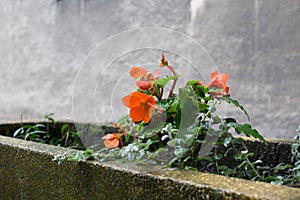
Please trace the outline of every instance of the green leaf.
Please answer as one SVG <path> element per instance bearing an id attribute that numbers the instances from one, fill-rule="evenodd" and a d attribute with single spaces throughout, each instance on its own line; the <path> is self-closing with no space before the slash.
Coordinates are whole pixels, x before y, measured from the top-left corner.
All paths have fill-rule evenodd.
<path id="1" fill-rule="evenodd" d="M 35 126 L 31 125 L 25 125 L 22 127 L 25 131 L 25 129 L 31 129 Z"/>
<path id="2" fill-rule="evenodd" d="M 216 115 L 217 116 L 214 116 L 212 117 L 214 125 L 215 124 L 219 124 L 221 121 L 220 117 Z"/>
<path id="3" fill-rule="evenodd" d="M 242 105 L 240 105 L 238 101 L 229 97 L 226 97 L 222 99 L 225 100 L 227 103 L 232 104 L 239 108 L 243 111 L 244 111 L 244 112 L 250 122 L 250 118 L 247 112 Z"/>
<path id="4" fill-rule="evenodd" d="M 259 132 L 255 129 L 252 128 L 250 124 L 233 124 L 233 126 L 235 129 L 235 130 L 238 134 L 242 134 L 243 132 L 246 136 L 250 137 L 251 136 L 265 142 L 265 140 L 263 136 L 259 134 Z"/>
<path id="5" fill-rule="evenodd" d="M 55 113 L 50 113 L 44 116 L 44 118 L 45 122 L 47 120 L 52 123 L 56 122 L 54 121 L 56 120 L 52 117 L 54 114 Z"/>
<path id="6" fill-rule="evenodd" d="M 130 139 L 131 135 L 130 134 L 126 134 L 125 136 L 125 140 L 127 143 Z"/>
<path id="7" fill-rule="evenodd" d="M 278 164 L 275 168 L 274 166 L 274 173 L 278 173 L 279 171 L 283 171 L 289 169 L 293 167 L 291 164 L 287 164 L 282 163 Z"/>
<path id="8" fill-rule="evenodd" d="M 206 160 L 204 161 L 209 161 L 211 163 L 215 162 L 214 161 L 212 157 L 208 156 L 204 157 L 198 157 L 197 160 L 199 161 Z"/>
<path id="9" fill-rule="evenodd" d="M 178 142 L 174 139 L 167 142 L 167 144 L 168 146 L 175 147 L 177 143 Z"/>
<path id="10" fill-rule="evenodd" d="M 24 133 L 24 131 L 23 127 L 22 127 L 18 129 L 14 132 L 13 137 L 16 137 L 19 133 L 22 134 Z"/>
<path id="11" fill-rule="evenodd" d="M 163 141 L 169 138 L 169 135 L 163 135 L 161 138 L 162 142 Z"/>
<path id="12" fill-rule="evenodd" d="M 216 160 L 220 160 L 224 157 L 223 156 L 222 154 L 218 154 L 214 156 L 214 159 Z"/>
<path id="13" fill-rule="evenodd" d="M 227 157 L 228 153 L 232 150 L 234 149 L 232 148 L 228 148 L 224 154 L 224 157 Z"/>
<path id="14" fill-rule="evenodd" d="M 152 144 L 160 142 L 161 141 L 157 140 L 148 139 L 146 143 L 146 144 L 150 146 Z"/>
<path id="15" fill-rule="evenodd" d="M 36 135 L 29 133 L 25 135 L 24 140 L 28 140 L 26 139 L 30 136 L 36 137 L 34 136 Z"/>
<path id="16" fill-rule="evenodd" d="M 172 105 L 175 99 L 176 98 L 166 98 L 168 99 L 163 99 L 159 101 L 158 101 L 156 105 L 166 110 L 167 109 L 171 106 L 169 105 Z"/>
<path id="17" fill-rule="evenodd" d="M 184 155 L 186 151 L 186 149 L 181 147 L 177 147 L 174 151 L 174 153 L 177 157 L 182 158 Z"/>
<path id="18" fill-rule="evenodd" d="M 177 98 L 166 98 L 168 99 L 163 99 L 158 102 L 157 101 L 157 106 L 161 107 L 166 110 L 167 110 L 168 113 L 177 113 L 180 108 L 179 99 Z"/>
<path id="19" fill-rule="evenodd" d="M 30 133 L 33 128 L 28 128 L 25 133 L 26 134 Z"/>
<path id="20" fill-rule="evenodd" d="M 229 176 L 236 173 L 236 170 L 235 169 L 231 169 L 229 168 L 225 170 L 220 173 L 227 176 Z"/>
<path id="21" fill-rule="evenodd" d="M 187 87 L 179 88 L 179 97 L 181 110 L 184 106 L 191 106 L 191 104 L 193 108 L 192 110 L 196 109 L 197 111 L 198 105 L 198 101 L 196 97 L 194 92 L 190 86 L 185 86 Z M 197 112 L 198 114 L 198 111 Z"/>
<path id="22" fill-rule="evenodd" d="M 246 157 L 253 157 L 254 155 L 255 154 L 251 152 L 247 154 L 246 153 Z"/>
<path id="23" fill-rule="evenodd" d="M 65 133 L 65 129 L 66 131 L 69 126 L 67 125 L 69 124 L 64 124 L 61 128 L 61 134 L 64 134 Z"/>
<path id="24" fill-rule="evenodd" d="M 234 156 L 234 159 L 237 160 L 237 161 L 242 159 L 243 155 L 243 154 L 239 152 L 238 154 L 237 152 Z"/>
<path id="25" fill-rule="evenodd" d="M 121 126 L 127 122 L 129 118 L 129 115 L 125 115 L 125 116 L 120 117 L 116 123 L 120 126 Z"/>
<path id="26" fill-rule="evenodd" d="M 267 176 L 264 180 L 267 182 L 271 182 L 276 181 L 276 178 L 272 176 Z"/>
<path id="27" fill-rule="evenodd" d="M 38 134 L 36 133 L 46 134 L 48 132 L 42 131 L 33 131 L 29 133 L 32 134 Z"/>
<path id="28" fill-rule="evenodd" d="M 205 103 L 203 103 L 199 102 L 199 111 L 202 112 L 207 112 L 207 109 L 210 107 Z"/>
<path id="29" fill-rule="evenodd" d="M 205 98 L 205 94 L 208 93 L 208 88 L 205 86 L 201 84 L 198 84 L 199 81 L 197 80 L 192 80 L 190 81 L 189 82 L 188 80 L 187 85 L 192 86 L 195 93 L 197 97 L 197 98 L 201 99 Z"/>
<path id="30" fill-rule="evenodd" d="M 200 82 L 197 80 L 189 80 L 187 83 L 187 85 L 193 86 L 197 84 L 197 82 Z"/>
<path id="31" fill-rule="evenodd" d="M 177 80 L 179 76 L 183 76 L 181 75 L 178 75 L 174 76 L 169 76 L 165 78 L 161 78 L 157 80 L 153 81 L 154 84 L 161 88 L 165 86 L 170 80 Z"/>
<path id="32" fill-rule="evenodd" d="M 84 151 L 83 150 L 83 155 L 90 158 L 92 155 L 93 157 L 93 151 L 94 153 L 93 149 L 88 149 Z"/>
<path id="33" fill-rule="evenodd" d="M 220 169 L 218 170 L 224 171 L 228 169 L 229 168 L 225 165 L 222 165 L 218 167 Z"/>
<path id="34" fill-rule="evenodd" d="M 293 169 L 293 171 L 295 171 L 300 170 L 300 165 L 296 165 Z"/>
<path id="35" fill-rule="evenodd" d="M 249 153 L 248 152 L 247 148 L 246 150 L 242 150 L 241 153 L 245 155 L 245 154 Z"/>
<path id="36" fill-rule="evenodd" d="M 37 124 L 33 127 L 41 127 L 45 128 L 46 126 L 43 124 Z"/>
<path id="37" fill-rule="evenodd" d="M 261 160 L 257 160 L 251 164 L 260 164 L 264 162 Z"/>
<path id="38" fill-rule="evenodd" d="M 93 154 L 93 150 L 92 149 L 88 149 L 84 151 L 79 151 L 71 154 L 68 158 L 69 161 L 87 160 L 93 159 L 94 158 Z"/>
<path id="39" fill-rule="evenodd" d="M 258 166 L 255 168 L 262 170 L 269 170 L 271 168 L 268 166 Z"/>
<path id="40" fill-rule="evenodd" d="M 229 136 L 225 138 L 224 141 L 224 146 L 227 147 L 228 147 L 232 140 L 232 138 L 233 137 Z"/>

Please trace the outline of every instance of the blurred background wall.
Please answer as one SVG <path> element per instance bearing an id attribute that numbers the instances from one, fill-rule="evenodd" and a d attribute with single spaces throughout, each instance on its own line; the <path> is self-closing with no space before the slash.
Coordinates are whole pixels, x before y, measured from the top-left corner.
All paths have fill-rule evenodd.
<path id="1" fill-rule="evenodd" d="M 38 120 L 47 114 L 53 112 L 56 119 L 73 119 L 72 110 L 72 100 L 73 86 L 77 71 L 84 58 L 97 44 L 114 34 L 134 28 L 155 26 L 169 28 L 186 34 L 204 46 L 213 58 L 221 71 L 230 75 L 231 96 L 240 101 L 248 111 L 251 117 L 253 126 L 259 130 L 265 137 L 292 138 L 300 122 L 300 26 L 300 0 L 225 0 L 178 0 L 174 1 L 170 0 L 159 1 L 155 0 L 140 1 L 132 0 L 59 0 L 0 0 L 0 106 L 0 121 L 18 121 L 22 113 L 25 120 Z M 105 117 L 105 109 L 99 115 L 102 122 L 114 120 Z"/>

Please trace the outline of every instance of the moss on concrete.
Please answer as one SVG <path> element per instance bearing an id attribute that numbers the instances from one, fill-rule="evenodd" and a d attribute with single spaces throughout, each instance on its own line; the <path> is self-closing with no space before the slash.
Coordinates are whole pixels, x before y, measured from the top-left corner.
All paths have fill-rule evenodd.
<path id="1" fill-rule="evenodd" d="M 1 176 L 0 187 L 0 199 L 300 199 L 300 189 L 292 188 L 285 186 L 272 185 L 267 183 L 255 182 L 234 178 L 230 178 L 217 175 L 184 170 L 172 170 L 158 166 L 151 166 L 135 165 L 131 163 L 106 162 L 102 163 L 96 161 L 82 162 L 67 162 L 60 167 L 56 162 L 51 161 L 54 155 L 60 153 L 67 151 L 68 149 L 0 136 L 0 172 Z"/>

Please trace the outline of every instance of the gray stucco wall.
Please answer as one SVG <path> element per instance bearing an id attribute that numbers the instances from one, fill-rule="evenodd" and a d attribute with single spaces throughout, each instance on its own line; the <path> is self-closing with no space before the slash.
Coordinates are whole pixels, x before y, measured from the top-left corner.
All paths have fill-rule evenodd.
<path id="1" fill-rule="evenodd" d="M 155 26 L 169 28 L 186 34 L 204 46 L 213 58 L 221 72 L 230 73 L 231 95 L 240 101 L 249 112 L 252 119 L 252 123 L 264 136 L 271 137 L 292 138 L 300 121 L 300 108 L 299 104 L 300 90 L 300 65 L 300 0 L 247 0 L 243 1 L 235 0 L 219 0 L 211 1 L 207 0 L 149 1 L 64 0 L 25 0 L 0 0 L 0 71 L 1 75 L 0 82 L 0 121 L 19 120 L 21 114 L 25 112 L 24 119 L 40 119 L 47 113 L 54 112 L 57 119 L 73 119 L 72 110 L 72 98 L 74 82 L 77 72 L 86 55 L 99 43 L 114 34 L 134 28 Z M 108 115 L 110 107 L 103 105 L 101 109 L 97 109 L 99 121 L 111 121 L 115 118 Z M 133 60 L 123 58 L 118 61 L 118 66 L 130 68 Z M 116 80 L 120 74 L 112 73 L 110 77 L 110 82 Z M 238 111 L 230 108 L 227 113 L 240 115 Z M 186 49 L 187 54 L 193 54 L 192 49 Z M 121 85 L 126 88 L 129 82 L 125 82 Z M 107 98 L 108 92 L 102 94 Z M 111 103 L 103 101 L 102 105 Z M 246 120 L 241 115 L 240 120 Z M 99 66 L 100 71 L 105 67 Z M 98 102 L 102 101 L 99 95 Z M 161 52 L 155 51 L 154 55 Z M 82 85 L 83 89 L 87 86 Z"/>

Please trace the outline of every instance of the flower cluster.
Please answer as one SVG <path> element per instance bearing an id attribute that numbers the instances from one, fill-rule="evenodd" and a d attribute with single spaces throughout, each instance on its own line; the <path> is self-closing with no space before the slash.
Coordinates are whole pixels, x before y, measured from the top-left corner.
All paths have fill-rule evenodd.
<path id="1" fill-rule="evenodd" d="M 162 55 L 159 66 L 168 70 L 171 74 L 165 77 L 161 77 L 161 73 L 159 69 L 151 72 L 140 66 L 133 66 L 130 70 L 130 76 L 136 80 L 137 89 L 133 92 L 123 97 L 122 102 L 129 110 L 129 114 L 120 118 L 116 126 L 118 130 L 116 133 L 109 133 L 102 138 L 107 149 L 114 149 L 114 152 L 119 152 L 121 157 L 126 157 L 130 160 L 137 159 L 139 160 L 157 157 L 162 152 L 169 151 L 173 149 L 171 154 L 174 156 L 172 163 L 176 162 L 176 166 L 191 166 L 197 161 L 198 155 L 207 134 L 216 133 L 216 136 L 222 138 L 223 142 L 227 148 L 233 140 L 229 129 L 234 129 L 236 133 L 264 140 L 260 134 L 248 124 L 238 124 L 234 118 L 222 118 L 214 114 L 218 104 L 222 101 L 235 105 L 243 111 L 249 117 L 244 108 L 235 100 L 230 97 L 229 90 L 227 83 L 229 78 L 228 74 L 223 74 L 217 71 L 213 71 L 210 75 L 210 80 L 207 84 L 200 80 L 189 80 L 185 86 L 175 91 L 177 80 L 183 75 L 178 75 L 174 67 L 170 65 L 168 60 Z M 166 87 L 168 84 L 171 86 L 167 93 Z M 218 131 L 214 128 L 217 124 L 219 126 Z"/>
<path id="2" fill-rule="evenodd" d="M 174 99 L 173 95 L 177 79 L 179 77 L 176 73 L 173 67 L 168 64 L 168 60 L 166 60 L 164 54 L 162 54 L 162 58 L 160 63 L 160 67 L 167 67 L 173 75 L 165 78 L 160 78 L 160 71 L 156 70 L 151 73 L 146 69 L 140 66 L 133 66 L 130 70 L 130 74 L 132 78 L 137 79 L 136 86 L 138 87 L 137 91 L 131 93 L 126 96 L 122 99 L 123 104 L 130 109 L 129 116 L 134 123 L 149 123 L 154 112 L 155 111 L 161 113 L 168 111 L 156 104 L 166 100 L 161 98 L 163 98 L 163 91 L 164 87 L 169 81 L 173 80 L 173 84 L 170 91 L 167 99 Z M 229 88 L 226 84 L 228 80 L 228 74 L 221 74 L 217 71 L 213 71 L 210 76 L 211 81 L 207 84 L 203 84 L 203 81 L 198 80 L 195 85 L 202 85 L 204 88 L 209 89 L 214 96 L 229 96 Z M 123 148 L 122 137 L 126 134 L 114 133 L 112 134 L 108 134 L 103 137 L 104 141 L 105 147 L 110 148 L 116 148 L 122 146 Z"/>

